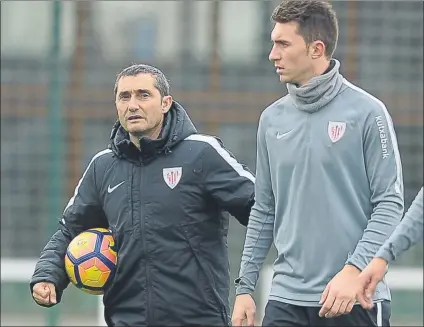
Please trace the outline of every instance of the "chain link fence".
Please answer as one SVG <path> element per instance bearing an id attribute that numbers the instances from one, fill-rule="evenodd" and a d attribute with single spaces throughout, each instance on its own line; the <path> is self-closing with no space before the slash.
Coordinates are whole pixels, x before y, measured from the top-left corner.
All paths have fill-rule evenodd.
<path id="1" fill-rule="evenodd" d="M 21 1 L 1 2 L 1 258 L 36 258 L 56 226 L 56 222 L 90 158 L 107 145 L 111 127 L 116 118 L 113 89 L 116 72 L 133 62 L 153 64 L 163 70 L 170 80 L 174 98 L 185 106 L 200 132 L 219 135 L 240 161 L 255 169 L 256 131 L 259 115 L 266 106 L 286 93 L 267 58 L 271 46 L 270 37 L 271 25 L 269 16 L 278 1 L 145 1 L 141 2 L 111 1 L 89 1 L 61 2 Z M 346 78 L 382 100 L 392 115 L 397 133 L 404 171 L 406 206 L 410 204 L 423 183 L 423 2 L 416 1 L 331 1 L 339 17 L 340 37 L 335 56 L 342 64 L 341 71 Z M 29 312 L 35 316 L 41 312 L 31 303 L 27 285 L 2 285 L 2 314 Z M 398 321 L 404 324 L 422 320 L 422 294 L 410 293 L 398 295 L 406 309 L 398 310 Z M 245 230 L 232 221 L 229 242 L 232 277 L 237 276 Z M 71 291 L 64 300 L 69 304 L 60 309 L 63 315 L 72 314 L 76 308 L 89 321 L 93 308 L 92 299 Z M 403 256 L 395 265 L 422 266 L 423 248 L 421 244 Z M 272 263 L 273 251 L 266 262 Z M 18 312 L 15 303 L 23 303 Z"/>

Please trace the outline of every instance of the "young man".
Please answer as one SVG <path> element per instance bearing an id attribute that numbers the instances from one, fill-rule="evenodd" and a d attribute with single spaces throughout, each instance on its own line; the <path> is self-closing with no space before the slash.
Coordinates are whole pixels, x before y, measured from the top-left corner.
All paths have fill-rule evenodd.
<path id="1" fill-rule="evenodd" d="M 104 293 L 105 319 L 109 326 L 186 325 L 224 326 L 230 324 L 228 255 L 227 251 L 228 211 L 243 224 L 247 224 L 254 197 L 254 176 L 230 154 L 217 138 L 198 134 L 184 109 L 171 97 L 167 80 L 163 73 L 154 67 L 134 64 L 118 74 L 115 86 L 115 100 L 119 119 L 113 127 L 109 148 L 96 154 L 90 162 L 64 212 L 59 229 L 52 237 L 42 252 L 30 284 L 34 301 L 43 306 L 51 306 L 59 302 L 63 291 L 69 283 L 64 267 L 64 257 L 68 244 L 76 235 L 89 228 L 104 227 L 111 229 L 117 246 L 118 261 L 116 274 Z"/>
<path id="2" fill-rule="evenodd" d="M 248 226 L 237 287 L 232 323 L 238 326 L 246 319 L 249 326 L 254 324 L 255 303 L 251 295 L 254 290 L 261 267 L 273 240 L 278 253 L 274 266 L 274 275 L 263 322 L 263 326 L 328 326 L 341 325 L 345 326 L 376 325 L 382 321 L 387 326 L 390 313 L 390 293 L 384 282 L 380 283 L 374 300 L 381 304 L 372 312 L 355 305 L 356 283 L 358 276 L 399 222 L 403 212 L 403 184 L 400 158 L 395 133 L 390 115 L 382 102 L 344 79 L 339 72 L 340 63 L 332 57 L 338 38 L 338 25 L 335 13 L 327 2 L 315 0 L 294 0 L 281 3 L 271 15 L 275 25 L 271 35 L 273 46 L 268 58 L 273 62 L 281 82 L 287 83 L 288 95 L 271 104 L 261 115 L 258 129 L 257 164 L 255 199 Z"/>
<path id="3" fill-rule="evenodd" d="M 388 264 L 397 258 L 411 247 L 415 245 L 423 239 L 423 225 L 424 221 L 423 210 L 423 187 L 421 189 L 401 222 L 397 227 L 393 233 L 376 254 L 372 260 L 363 271 L 359 274 L 360 288 L 357 295 L 357 298 L 362 307 L 366 309 L 373 309 L 372 297 L 379 282 L 383 280 L 386 273 Z"/>

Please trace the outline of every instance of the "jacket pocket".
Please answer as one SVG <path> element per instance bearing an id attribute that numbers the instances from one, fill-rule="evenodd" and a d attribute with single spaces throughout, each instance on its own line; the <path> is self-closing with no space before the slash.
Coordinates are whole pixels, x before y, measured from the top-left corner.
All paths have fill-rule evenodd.
<path id="1" fill-rule="evenodd" d="M 187 232 L 185 228 L 183 228 L 184 237 L 189 246 L 192 253 L 196 261 L 198 266 L 204 274 L 207 284 L 205 288 L 206 295 L 211 302 L 216 305 L 216 307 L 220 309 L 221 314 L 224 324 L 228 326 L 230 324 L 229 315 L 226 307 L 218 293 L 215 286 L 214 279 L 207 265 L 202 258 L 202 257 L 197 248 L 190 239 Z"/>

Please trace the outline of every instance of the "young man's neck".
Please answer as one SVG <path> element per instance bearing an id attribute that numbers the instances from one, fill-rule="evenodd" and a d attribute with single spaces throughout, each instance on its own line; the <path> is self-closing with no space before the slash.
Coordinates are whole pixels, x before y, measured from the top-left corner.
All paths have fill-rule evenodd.
<path id="1" fill-rule="evenodd" d="M 321 63 L 318 64 L 315 70 L 316 70 L 316 76 L 319 76 L 324 74 L 331 70 L 331 60 L 326 60 Z"/>
<path id="2" fill-rule="evenodd" d="M 317 64 L 313 67 L 313 70 L 308 77 L 307 75 L 304 80 L 299 82 L 297 86 L 301 87 L 309 83 L 312 78 L 319 76 L 325 73 L 326 73 L 327 69 L 329 69 L 330 65 L 330 60 L 326 60 L 328 59 L 315 63 Z"/>

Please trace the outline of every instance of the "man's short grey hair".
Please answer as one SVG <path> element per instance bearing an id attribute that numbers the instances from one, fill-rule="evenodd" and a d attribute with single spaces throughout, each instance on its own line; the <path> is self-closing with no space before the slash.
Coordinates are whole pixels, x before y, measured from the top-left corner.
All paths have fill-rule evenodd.
<path id="1" fill-rule="evenodd" d="M 149 74 L 153 76 L 155 80 L 155 86 L 158 90 L 161 96 L 162 97 L 170 95 L 170 86 L 168 81 L 166 77 L 163 72 L 156 68 L 152 66 L 144 64 L 134 64 L 124 69 L 117 74 L 116 80 L 114 88 L 114 93 L 116 97 L 118 86 L 119 81 L 122 77 L 131 76 L 136 76 L 140 74 Z"/>

